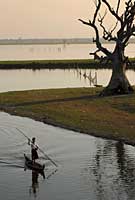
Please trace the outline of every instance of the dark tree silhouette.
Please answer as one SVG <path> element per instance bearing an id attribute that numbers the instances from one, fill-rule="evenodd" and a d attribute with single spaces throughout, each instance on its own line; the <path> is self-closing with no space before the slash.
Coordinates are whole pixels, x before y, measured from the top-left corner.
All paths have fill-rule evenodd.
<path id="1" fill-rule="evenodd" d="M 125 56 L 125 49 L 128 44 L 129 39 L 133 36 L 135 35 L 135 27 L 134 23 L 135 11 L 135 1 L 129 0 L 125 3 L 125 8 L 122 14 L 119 14 L 120 6 L 121 6 L 121 2 L 122 1 L 118 0 L 116 4 L 116 9 L 113 9 L 110 4 L 107 0 L 95 0 L 95 4 L 96 8 L 94 13 L 93 20 L 85 21 L 81 19 L 79 19 L 82 23 L 89 26 L 93 28 L 95 32 L 95 39 L 93 39 L 93 42 L 95 42 L 97 49 L 93 54 L 97 55 L 97 52 L 102 52 L 104 56 L 101 56 L 101 62 L 105 61 L 106 62 L 111 61 L 112 63 L 112 75 L 108 85 L 101 93 L 102 96 L 120 94 L 128 94 L 133 92 L 133 89 L 128 80 L 125 73 L 126 69 L 126 68 L 129 63 L 128 57 Z M 102 29 L 103 36 L 102 36 L 104 40 L 112 42 L 114 42 L 115 46 L 114 50 L 112 52 L 103 46 L 99 34 L 99 30 Z M 104 26 L 105 18 L 108 13 L 110 13 L 113 18 L 115 23 L 113 27 L 109 30 L 108 31 L 105 25 Z M 100 12 L 103 5 L 107 8 L 103 16 L 101 16 Z"/>

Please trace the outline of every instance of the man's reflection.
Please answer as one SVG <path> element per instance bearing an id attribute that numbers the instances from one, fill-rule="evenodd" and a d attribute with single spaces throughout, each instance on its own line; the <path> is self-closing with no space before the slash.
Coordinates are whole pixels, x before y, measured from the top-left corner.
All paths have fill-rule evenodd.
<path id="1" fill-rule="evenodd" d="M 32 170 L 32 184 L 30 190 L 30 194 L 33 193 L 36 198 L 37 194 L 37 190 L 39 189 L 39 181 L 38 183 L 39 174 L 42 175 L 42 176 L 45 180 L 45 176 L 44 172 L 40 173 L 38 171 Z"/>

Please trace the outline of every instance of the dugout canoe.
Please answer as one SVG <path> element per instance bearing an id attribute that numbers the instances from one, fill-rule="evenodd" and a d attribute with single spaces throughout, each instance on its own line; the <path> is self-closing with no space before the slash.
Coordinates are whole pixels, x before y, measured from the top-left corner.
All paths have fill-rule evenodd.
<path id="1" fill-rule="evenodd" d="M 45 167 L 46 166 L 36 162 L 34 164 L 32 161 L 29 157 L 24 154 L 25 162 L 25 166 L 30 169 L 33 170 L 40 171 L 38 172 L 43 172 Z"/>

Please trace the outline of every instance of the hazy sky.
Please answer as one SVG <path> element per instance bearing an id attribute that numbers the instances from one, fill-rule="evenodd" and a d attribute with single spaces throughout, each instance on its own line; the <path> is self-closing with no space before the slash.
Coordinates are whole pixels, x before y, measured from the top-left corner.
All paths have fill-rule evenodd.
<path id="1" fill-rule="evenodd" d="M 95 7 L 94 6 L 93 0 L 0 0 L 0 38 L 16 38 L 20 37 L 25 38 L 58 38 L 83 37 L 87 37 L 91 36 L 90 28 L 83 25 L 78 21 L 78 18 L 87 19 L 90 17 Z M 109 0 L 113 2 L 118 0 Z"/>

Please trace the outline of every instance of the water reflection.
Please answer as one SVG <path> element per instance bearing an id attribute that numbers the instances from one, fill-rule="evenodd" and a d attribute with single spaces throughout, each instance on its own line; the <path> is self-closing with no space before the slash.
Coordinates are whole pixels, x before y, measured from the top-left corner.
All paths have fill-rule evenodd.
<path id="1" fill-rule="evenodd" d="M 39 174 L 37 171 L 32 170 L 32 184 L 29 190 L 30 195 L 33 193 L 36 198 L 37 195 L 37 191 L 39 188 L 39 184 L 38 180 Z"/>
<path id="2" fill-rule="evenodd" d="M 124 177 L 125 167 L 126 158 L 125 157 L 125 151 L 123 142 L 119 141 L 121 142 L 117 142 L 116 145 L 116 153 L 117 159 L 118 167 L 120 171 L 120 175 L 122 179 Z"/>
<path id="3" fill-rule="evenodd" d="M 89 54 L 90 48 L 92 53 L 95 49 L 95 44 L 68 44 L 63 41 L 63 44 L 51 45 L 53 44 L 49 45 L 45 44 L 46 45 L 31 45 L 1 45 L 0 48 L 0 60 L 40 60 L 65 59 L 86 59 L 93 58 L 93 56 Z M 134 44 L 131 43 L 127 46 L 126 51 L 126 55 L 129 57 L 134 57 Z M 105 44 L 105 45 L 107 48 L 108 49 L 113 49 L 114 44 Z"/>
<path id="4" fill-rule="evenodd" d="M 98 84 L 97 71 L 94 71 L 94 69 L 92 70 L 85 70 L 87 69 L 84 70 L 80 69 L 76 69 L 77 75 L 77 79 L 79 76 L 80 80 L 83 79 L 84 79 L 86 83 L 87 80 L 89 84 L 89 86 L 94 86 L 96 87 L 103 86 Z"/>
<path id="5" fill-rule="evenodd" d="M 31 119 L 11 116 L 5 113 L 0 113 L 0 121 L 2 128 L 0 132 L 1 139 L 0 144 L 0 193 L 2 199 L 11 200 L 11 199 L 18 200 L 26 200 L 36 198 L 41 200 L 46 199 L 61 200 L 82 200 L 86 199 L 93 200 L 135 200 L 135 151 L 134 147 L 119 142 L 97 138 L 67 130 L 46 125 L 40 122 L 36 122 Z M 17 131 L 15 127 L 22 129 L 31 138 L 34 134 L 39 140 L 38 142 L 48 155 L 52 154 L 59 164 L 59 173 L 55 174 L 57 169 L 52 166 L 50 162 L 46 161 L 45 176 L 45 180 L 42 175 L 28 170 L 24 173 L 24 168 L 16 167 L 11 163 L 24 167 L 24 161 L 23 152 L 28 153 L 29 151 L 29 147 L 25 139 Z"/>
<path id="6" fill-rule="evenodd" d="M 125 189 L 126 192 L 129 199 L 132 199 L 134 197 L 135 193 L 135 162 L 133 158 L 132 160 L 126 152 L 125 147 L 124 149 L 124 144 L 121 142 L 117 142 L 116 145 L 116 150 L 117 160 L 119 171 L 120 176 L 119 177 L 121 180 L 122 184 Z"/>
<path id="7" fill-rule="evenodd" d="M 32 194 L 35 196 L 33 197 L 37 197 L 37 193 L 39 189 L 39 183 L 38 178 L 39 180 L 39 176 L 40 174 L 43 178 L 44 180 L 45 178 L 45 173 L 44 172 L 42 173 L 37 172 L 39 171 L 32 170 L 32 185 L 30 187 L 29 192 L 30 196 Z"/>
<path id="8" fill-rule="evenodd" d="M 12 91 L 19 90 L 43 89 L 56 88 L 64 88 L 71 87 L 69 88 L 78 87 L 83 87 L 98 86 L 96 87 L 102 86 L 106 86 L 110 80 L 112 71 L 109 69 L 101 69 L 97 70 L 93 69 L 92 70 L 88 69 L 67 69 L 63 70 L 59 69 L 51 70 L 52 69 L 31 70 L 21 69 L 23 70 L 0 70 L 0 92 Z M 135 71 L 131 70 L 127 70 L 127 76 L 129 80 L 132 85 L 135 85 Z"/>
<path id="9" fill-rule="evenodd" d="M 89 179 L 87 176 L 87 182 L 88 180 L 90 185 L 91 180 L 94 184 L 93 185 L 97 199 L 107 200 L 110 199 L 134 199 L 135 191 L 135 162 L 134 157 L 130 157 L 130 155 L 125 148 L 125 147 L 124 143 L 120 142 L 113 142 L 107 141 L 104 143 L 104 147 L 98 142 L 95 144 L 97 145 L 96 152 L 94 156 L 90 162 L 88 170 L 89 175 Z"/>
<path id="10" fill-rule="evenodd" d="M 38 196 L 39 188 L 40 190 L 40 186 L 41 182 L 40 184 L 39 179 L 41 176 L 42 180 L 46 180 L 45 179 L 47 180 L 53 176 L 58 170 L 59 169 L 55 169 L 53 170 L 49 173 L 48 174 L 44 171 L 40 172 L 35 170 L 31 170 L 31 178 L 32 176 L 31 181 L 31 185 L 29 189 L 29 193 L 31 197 L 32 194 L 35 198 L 36 197 Z M 25 170 L 26 172 L 26 167 Z"/>

